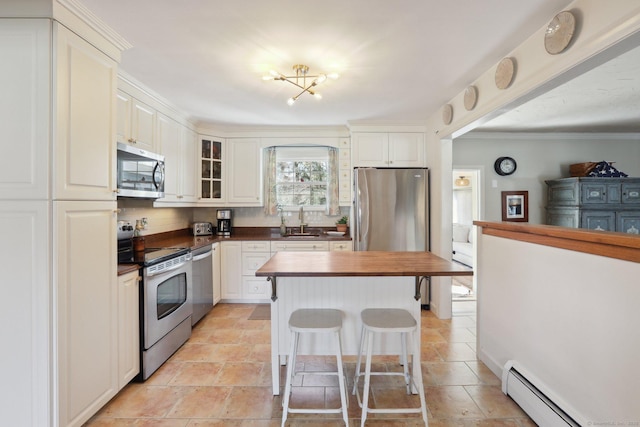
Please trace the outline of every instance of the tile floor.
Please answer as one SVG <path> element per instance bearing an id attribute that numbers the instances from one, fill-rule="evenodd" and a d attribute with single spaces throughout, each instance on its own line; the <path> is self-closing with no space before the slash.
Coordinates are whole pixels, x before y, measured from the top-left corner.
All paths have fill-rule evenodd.
<path id="1" fill-rule="evenodd" d="M 268 320 L 247 320 L 256 305 L 249 304 L 219 304 L 195 326 L 191 339 L 145 383 L 131 383 L 85 425 L 93 427 L 117 426 L 198 427 L 274 427 L 280 425 L 282 413 L 281 397 L 272 395 L 270 383 L 270 328 Z M 475 301 L 454 302 L 454 314 L 452 320 L 440 320 L 428 311 L 422 311 L 422 368 L 428 409 L 429 425 L 433 427 L 457 426 L 466 427 L 530 427 L 535 425 L 513 401 L 501 393 L 499 380 L 475 355 Z M 294 388 L 291 404 L 294 408 L 312 405 L 339 406 L 338 386 L 335 377 L 307 377 Z M 372 401 L 383 407 L 391 402 L 397 405 L 420 405 L 416 396 L 407 396 L 400 377 L 383 377 L 372 378 Z M 366 426 L 424 426 L 419 414 L 369 414 Z M 306 414 L 291 414 L 286 425 L 310 427 L 343 425 L 339 414 L 312 415 Z M 333 358 L 315 357 L 300 357 L 300 362 L 320 369 L 331 365 Z M 349 409 L 350 426 L 360 426 L 360 412 L 355 397 L 350 396 Z M 398 369 L 397 357 L 374 359 L 377 369 Z M 355 369 L 355 357 L 345 357 L 345 365 L 350 385 Z M 401 383 L 390 381 L 397 378 Z"/>

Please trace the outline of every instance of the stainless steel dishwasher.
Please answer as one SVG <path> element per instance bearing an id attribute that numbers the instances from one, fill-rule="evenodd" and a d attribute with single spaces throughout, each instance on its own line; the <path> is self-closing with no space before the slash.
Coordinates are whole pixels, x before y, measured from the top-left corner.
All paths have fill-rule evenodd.
<path id="1" fill-rule="evenodd" d="M 206 315 L 213 306 L 213 270 L 212 245 L 208 245 L 192 251 L 192 263 L 193 303 L 192 326 L 196 324 L 200 319 Z"/>

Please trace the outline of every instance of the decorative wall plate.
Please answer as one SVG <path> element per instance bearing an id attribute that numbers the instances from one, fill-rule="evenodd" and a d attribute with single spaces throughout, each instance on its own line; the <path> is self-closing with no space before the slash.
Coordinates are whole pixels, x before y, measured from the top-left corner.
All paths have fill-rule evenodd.
<path id="1" fill-rule="evenodd" d="M 546 51 L 550 54 L 558 54 L 564 51 L 573 38 L 576 24 L 574 15 L 569 11 L 562 11 L 556 15 L 548 25 L 545 33 L 544 42 Z"/>
<path id="2" fill-rule="evenodd" d="M 509 87 L 513 80 L 515 72 L 515 59 L 507 57 L 501 60 L 498 65 L 495 72 L 495 84 L 498 89 L 505 89 Z"/>
<path id="3" fill-rule="evenodd" d="M 442 119 L 444 124 L 447 125 L 451 124 L 453 116 L 453 107 L 449 104 L 447 104 L 443 106 L 442 113 Z"/>
<path id="4" fill-rule="evenodd" d="M 470 111 L 471 110 L 475 107 L 477 100 L 478 95 L 477 92 L 477 88 L 474 86 L 468 86 L 464 94 L 464 105 L 466 109 Z"/>

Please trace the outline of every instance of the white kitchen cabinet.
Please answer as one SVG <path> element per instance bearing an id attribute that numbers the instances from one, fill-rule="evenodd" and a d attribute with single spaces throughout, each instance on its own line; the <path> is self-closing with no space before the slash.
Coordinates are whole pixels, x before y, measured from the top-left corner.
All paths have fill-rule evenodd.
<path id="1" fill-rule="evenodd" d="M 115 200 L 115 160 L 114 127 L 116 111 L 114 100 L 117 83 L 117 63 L 87 42 L 61 25 L 54 25 L 56 69 L 54 115 L 55 128 L 53 173 L 54 177 L 54 191 L 53 198 L 57 200 Z"/>
<path id="2" fill-rule="evenodd" d="M 352 172 L 353 170 L 351 166 L 351 146 L 349 138 L 344 138 L 340 140 L 339 147 L 339 204 L 343 206 L 350 206 L 352 202 L 352 197 L 351 193 L 352 189 Z"/>
<path id="3" fill-rule="evenodd" d="M 55 229 L 53 244 L 54 285 L 55 323 L 57 329 L 56 340 L 53 347 L 57 352 L 57 388 L 58 426 L 80 426 L 114 396 L 119 389 L 118 366 L 118 291 L 116 284 L 117 273 L 116 202 L 106 201 L 89 202 L 85 201 L 55 201 L 53 205 L 53 222 Z"/>
<path id="4" fill-rule="evenodd" d="M 3 365 L 0 392 L 2 399 L 2 424 L 8 426 L 50 426 L 50 374 L 52 368 L 51 345 L 52 287 L 51 280 L 51 201 L 30 201 L 0 200 L 0 235 L 5 248 L 0 257 L 0 268 L 3 272 L 2 285 L 5 309 L 0 311 L 3 347 L 2 361 Z"/>
<path id="5" fill-rule="evenodd" d="M 195 166 L 196 146 L 195 133 L 171 118 L 158 112 L 157 117 L 157 124 L 158 148 L 160 153 L 165 156 L 165 197 L 156 201 L 155 205 L 160 205 L 164 203 L 188 203 L 196 201 Z"/>
<path id="6" fill-rule="evenodd" d="M 222 139 L 208 136 L 200 136 L 198 146 L 199 152 L 197 157 L 200 163 L 197 169 L 199 171 L 198 200 L 198 205 L 207 206 L 222 206 L 225 200 L 226 190 L 222 188 L 224 183 L 223 176 L 223 156 L 224 144 Z"/>
<path id="7" fill-rule="evenodd" d="M 139 310 L 139 283 L 140 277 L 137 270 L 118 277 L 118 391 L 125 387 L 140 371 Z"/>
<path id="8" fill-rule="evenodd" d="M 255 276 L 255 272 L 270 259 L 270 241 L 242 241 L 242 280 L 243 298 L 246 300 L 268 300 L 271 294 L 270 283 L 264 278 Z"/>
<path id="9" fill-rule="evenodd" d="M 155 109 L 125 92 L 121 90 L 117 90 L 117 142 L 133 145 L 138 148 L 152 152 L 157 152 L 155 133 L 157 113 Z"/>
<path id="10" fill-rule="evenodd" d="M 424 134 L 417 132 L 399 132 L 395 133 L 375 132 L 357 132 L 352 135 L 352 161 L 353 167 L 425 167 L 426 164 L 425 159 Z"/>
<path id="11" fill-rule="evenodd" d="M 222 299 L 221 280 L 221 250 L 220 243 L 212 243 L 212 257 L 213 287 L 213 291 L 214 305 L 218 303 Z"/>
<path id="12" fill-rule="evenodd" d="M 277 241 L 271 241 L 271 253 L 273 254 L 277 252 L 284 251 L 329 251 L 329 241 L 283 241 L 279 240 Z"/>
<path id="13" fill-rule="evenodd" d="M 0 257 L 9 308 L 0 316 L 4 322 L 3 345 L 12 350 L 5 355 L 5 370 L 1 387 L 3 425 L 30 425 L 81 426 L 118 391 L 118 342 L 116 253 L 115 136 L 117 63 L 121 53 L 118 42 L 95 32 L 74 14 L 72 19 L 66 4 L 57 3 L 55 8 L 32 19 L 2 19 L 0 26 L 1 86 L 0 109 L 3 113 L 0 165 L 0 234 L 7 251 Z M 79 32 L 92 41 L 78 37 Z"/>
<path id="14" fill-rule="evenodd" d="M 352 251 L 352 241 L 332 241 L 328 243 L 330 247 L 329 251 Z"/>
<path id="15" fill-rule="evenodd" d="M 240 241 L 223 241 L 221 245 L 221 296 L 223 300 L 242 300 L 242 246 Z"/>
<path id="16" fill-rule="evenodd" d="M 198 154 L 197 146 L 198 142 L 196 132 L 184 126 L 181 126 L 181 151 L 182 155 L 181 162 L 181 169 L 182 171 L 180 192 L 182 200 L 186 202 L 195 202 L 197 199 L 197 152 Z"/>
<path id="17" fill-rule="evenodd" d="M 2 153 L 0 157 L 0 199 L 24 200 L 33 199 L 45 200 L 49 195 L 49 161 L 51 134 L 50 114 L 51 94 L 51 76 L 50 72 L 52 57 L 50 34 L 51 30 L 49 22 L 44 20 L 19 20 L 3 19 L 0 28 L 0 54 L 3 64 L 0 68 L 0 80 L 2 87 L 2 96 L 0 96 L 0 110 L 2 114 L 0 146 Z"/>
<path id="18" fill-rule="evenodd" d="M 262 206 L 263 202 L 262 171 L 262 152 L 259 138 L 234 138 L 226 140 L 227 166 L 227 204 L 234 206 Z"/>
<path id="19" fill-rule="evenodd" d="M 278 251 L 326 251 L 333 250 L 337 251 L 352 250 L 352 241 L 332 241 L 310 240 L 305 241 L 269 240 L 261 240 L 259 241 L 236 241 L 222 242 L 222 299 L 226 302 L 267 302 L 271 296 L 271 283 L 263 277 L 256 277 L 254 273 L 272 257 Z"/>

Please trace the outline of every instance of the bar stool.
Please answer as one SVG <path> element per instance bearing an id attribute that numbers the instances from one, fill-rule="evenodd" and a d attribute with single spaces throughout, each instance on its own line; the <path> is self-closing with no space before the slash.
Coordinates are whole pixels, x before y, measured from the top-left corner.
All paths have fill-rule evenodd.
<path id="1" fill-rule="evenodd" d="M 284 394 L 282 427 L 284 427 L 288 413 L 342 413 L 345 424 L 348 427 L 348 399 L 346 389 L 346 380 L 343 369 L 340 336 L 340 332 L 342 328 L 342 312 L 334 309 L 300 309 L 293 312 L 289 319 L 289 327 L 293 334 L 291 341 L 289 357 L 287 363 L 287 374 Z M 341 407 L 337 409 L 298 409 L 289 407 L 292 383 L 296 374 L 307 375 L 334 375 L 338 377 L 341 401 Z M 300 333 L 333 333 L 335 338 L 335 352 L 337 364 L 337 371 L 331 372 L 296 371 L 295 369 Z"/>
<path id="2" fill-rule="evenodd" d="M 361 425 L 363 427 L 368 413 L 421 413 L 426 427 L 428 424 L 426 410 L 426 403 L 419 360 L 413 360 L 415 377 L 409 373 L 407 353 L 407 333 L 415 334 L 417 330 L 417 323 L 415 319 L 406 309 L 386 309 L 372 308 L 361 311 L 362 328 L 359 353 L 354 381 L 353 394 L 357 394 L 358 404 L 362 408 Z M 408 394 L 410 394 L 412 384 L 418 391 L 421 404 L 419 408 L 368 408 L 370 381 L 371 375 L 397 375 L 404 376 Z M 376 333 L 390 333 L 401 333 L 401 362 L 403 366 L 403 372 L 371 372 L 371 361 L 373 349 L 373 341 Z M 359 394 L 358 387 L 359 377 L 364 375 L 365 378 L 362 401 Z M 365 350 L 365 343 L 367 344 L 366 355 L 366 365 L 364 374 L 360 372 L 362 354 Z"/>

